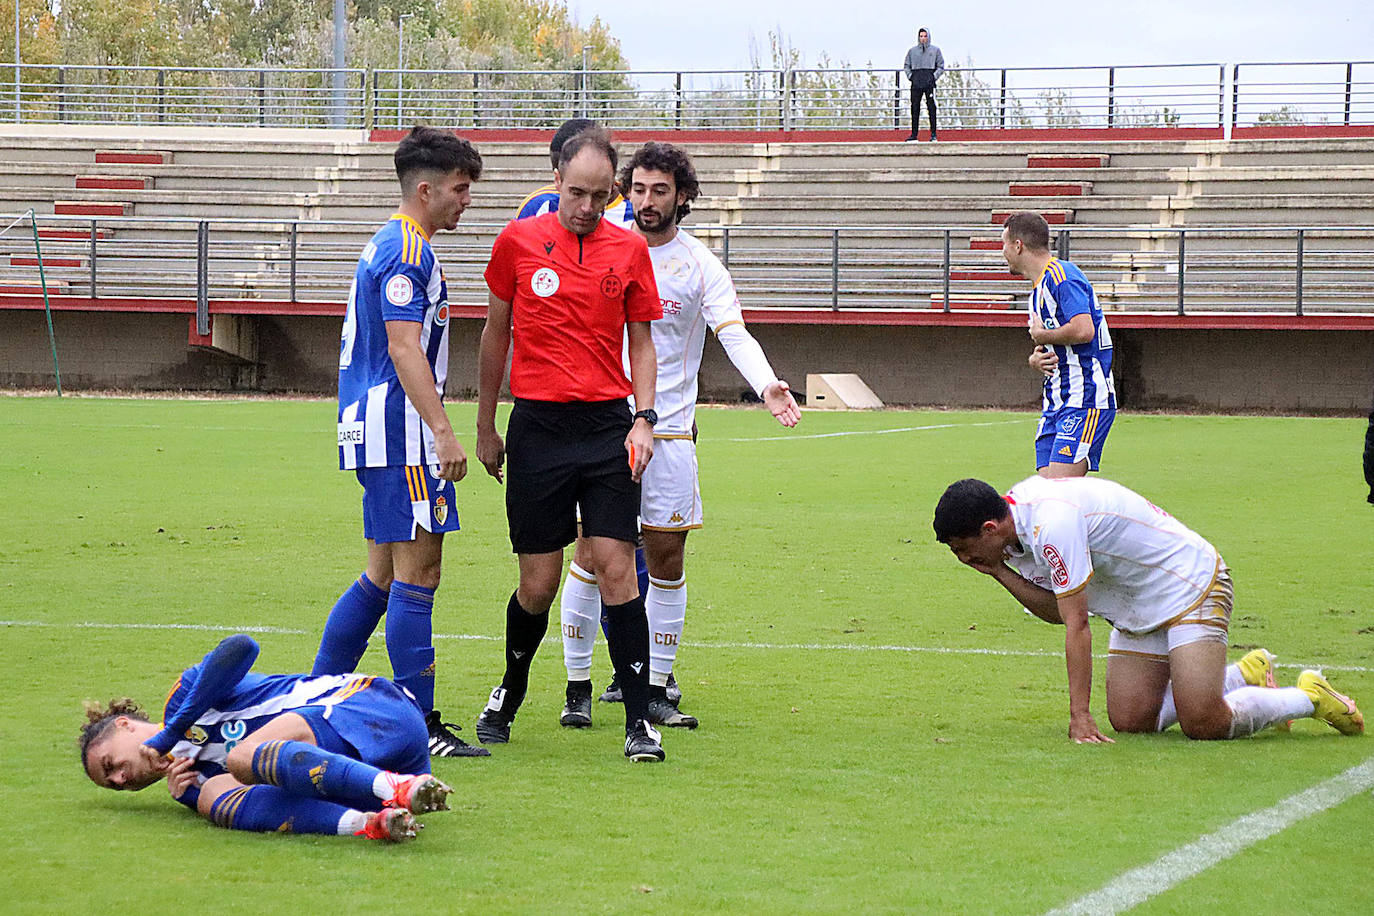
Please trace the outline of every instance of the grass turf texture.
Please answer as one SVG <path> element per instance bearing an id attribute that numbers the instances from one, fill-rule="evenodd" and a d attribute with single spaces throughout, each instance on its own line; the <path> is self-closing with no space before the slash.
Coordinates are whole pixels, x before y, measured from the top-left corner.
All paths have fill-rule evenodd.
<path id="1" fill-rule="evenodd" d="M 430 815 L 418 841 L 400 849 L 345 839 L 244 834 L 216 829 L 170 801 L 161 785 L 133 795 L 101 791 L 84 779 L 73 751 L 81 700 L 131 694 L 155 710 L 179 671 L 236 628 L 267 627 L 258 671 L 308 670 L 327 609 L 363 565 L 358 486 L 332 467 L 333 404 L 321 402 L 0 399 L 6 536 L 0 571 L 0 661 L 8 694 L 0 713 L 0 807 L 6 812 L 11 851 L 0 877 L 0 910 L 74 913 L 106 900 L 147 910 L 254 911 L 794 911 L 1041 912 L 1095 890 L 1117 875 L 1369 759 L 1374 746 L 1309 721 L 1244 742 L 1190 743 L 1179 734 L 1120 737 L 1112 748 L 1069 744 L 1061 630 L 1028 619 L 992 581 L 958 565 L 929 532 L 932 504 L 949 481 L 974 474 L 1005 488 L 1028 473 L 1034 417 L 1023 413 L 894 412 L 807 415 L 795 434 L 782 431 L 760 410 L 702 410 L 700 456 L 708 525 L 688 540 L 689 618 L 678 669 L 687 710 L 703 718 L 697 733 L 665 730 L 666 766 L 633 766 L 622 758 L 621 708 L 597 704 L 591 731 L 558 728 L 564 678 L 555 625 L 534 666 L 531 691 L 507 745 L 485 760 L 435 761 L 435 772 L 455 787 L 452 812 Z M 1232 655 L 1265 644 L 1285 662 L 1327 666 L 1332 681 L 1374 711 L 1374 672 L 1374 649 L 1368 558 L 1374 553 L 1374 510 L 1364 504 L 1358 465 L 1362 420 L 1125 415 L 1117 421 L 1105 458 L 1107 475 L 1139 490 L 1217 543 L 1237 580 Z M 1256 846 L 1145 904 L 1141 912 L 1253 913 L 1257 885 L 1279 910 L 1352 912 L 1371 909 L 1373 795 L 1367 791 Z M 504 604 L 515 581 L 499 489 L 473 459 L 458 491 L 464 531 L 450 537 L 436 614 L 439 707 L 466 732 L 500 674 Z M 380 633 L 361 669 L 389 673 Z M 470 449 L 473 406 L 449 407 Z M 1093 709 L 1105 728 L 1101 659 L 1096 662 Z M 610 668 L 599 642 L 594 676 L 600 688 Z M 1095 625 L 1096 650 L 1105 652 L 1107 631 Z"/>

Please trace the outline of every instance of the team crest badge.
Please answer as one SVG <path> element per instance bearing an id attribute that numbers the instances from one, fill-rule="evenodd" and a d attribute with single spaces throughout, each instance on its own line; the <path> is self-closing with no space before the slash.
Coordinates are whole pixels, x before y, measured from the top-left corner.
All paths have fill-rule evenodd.
<path id="1" fill-rule="evenodd" d="M 542 298 L 550 297 L 558 291 L 560 284 L 560 279 L 558 275 L 552 268 L 544 267 L 536 271 L 531 278 L 531 288 L 533 293 Z"/>
<path id="2" fill-rule="evenodd" d="M 623 293 L 623 283 L 620 278 L 611 273 L 609 273 L 601 279 L 600 288 L 602 295 L 612 299 L 617 298 Z"/>
<path id="3" fill-rule="evenodd" d="M 443 525 L 447 519 L 449 508 L 445 497 L 439 496 L 434 500 L 433 507 L 434 516 L 438 524 Z"/>
<path id="4" fill-rule="evenodd" d="M 209 738 L 208 734 L 204 728 L 198 725 L 193 725 L 184 732 L 184 737 L 189 741 L 198 746 L 202 746 L 207 742 Z"/>
<path id="5" fill-rule="evenodd" d="M 411 302 L 414 293 L 412 284 L 409 278 L 402 274 L 398 274 L 391 277 L 385 285 L 385 295 L 389 302 L 395 305 L 405 305 Z"/>
<path id="6" fill-rule="evenodd" d="M 449 320 L 449 305 L 445 302 L 440 305 L 435 314 L 434 323 L 439 326 L 443 326 L 447 324 Z"/>

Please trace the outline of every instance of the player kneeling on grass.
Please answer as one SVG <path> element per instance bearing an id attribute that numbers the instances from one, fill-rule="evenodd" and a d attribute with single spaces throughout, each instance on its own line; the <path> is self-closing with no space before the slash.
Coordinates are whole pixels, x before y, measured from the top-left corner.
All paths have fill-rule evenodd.
<path id="1" fill-rule="evenodd" d="M 1216 739 L 1240 737 L 1299 718 L 1318 717 L 1348 736 L 1363 732 L 1363 718 L 1352 700 L 1336 692 L 1318 671 L 1302 671 L 1295 688 L 1275 687 L 1271 654 L 1259 648 L 1229 667 L 1225 660 L 1233 591 L 1228 568 L 1213 545 L 1134 491 L 1106 479 L 1032 477 L 1014 486 L 1005 497 L 981 480 L 965 479 L 948 486 L 935 509 L 935 535 L 963 563 L 994 578 L 1031 613 L 1047 622 L 1066 625 L 1065 649 L 1070 695 L 1070 737 L 1080 743 L 1108 743 L 1089 711 L 1092 669 L 1092 640 L 1088 619 L 1090 613 L 1112 623 L 1106 681 L 1108 717 L 1117 732 L 1157 732 L 1177 722 L 1189 738 Z"/>
<path id="2" fill-rule="evenodd" d="M 89 705 L 79 741 L 83 768 L 96 785 L 117 790 L 139 790 L 166 778 L 172 797 L 222 827 L 243 830 L 348 835 L 399 842 L 416 836 L 415 814 L 446 809 L 450 788 L 429 773 L 428 727 L 413 698 L 385 678 L 350 675 L 262 675 L 249 672 L 260 650 L 254 639 L 242 634 L 226 638 L 198 664 L 184 670 L 166 702 L 163 724 L 151 723 L 132 700 L 114 700 L 107 709 Z"/>

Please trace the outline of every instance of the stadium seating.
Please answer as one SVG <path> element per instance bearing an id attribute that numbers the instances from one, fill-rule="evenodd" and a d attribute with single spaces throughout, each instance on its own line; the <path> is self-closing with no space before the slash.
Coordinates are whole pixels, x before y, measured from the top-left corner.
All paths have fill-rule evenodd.
<path id="1" fill-rule="evenodd" d="M 1152 230 L 1187 228 L 1190 305 L 1255 310 L 1291 310 L 1290 284 L 1296 227 L 1374 225 L 1374 141 L 1357 139 L 981 142 L 927 144 L 691 143 L 704 189 L 688 223 L 728 258 L 743 295 L 756 307 L 941 308 L 947 282 L 954 308 L 1007 308 L 1023 293 L 1024 282 L 1007 274 L 999 253 L 997 224 L 1013 209 L 1035 209 L 1069 232 L 1069 255 L 1091 275 L 1109 308 L 1172 308 L 1177 284 L 1177 235 Z M 339 301 L 360 246 L 396 200 L 390 145 L 300 132 L 172 131 L 136 143 L 30 130 L 0 136 L 0 214 L 35 209 L 43 226 L 45 267 L 51 286 L 74 295 L 92 294 L 91 250 L 96 249 L 95 292 L 101 295 L 187 296 L 196 286 L 196 220 L 211 221 L 211 296 Z M 485 298 L 479 272 L 493 235 L 526 193 L 550 179 L 542 142 L 483 142 L 485 173 L 459 231 L 438 240 L 456 303 L 480 304 Z M 1369 286 L 1369 268 L 1360 256 L 1370 237 L 1324 239 L 1316 232 L 1308 239 L 1313 302 L 1343 307 L 1352 285 Z M 0 287 L 31 290 L 36 280 L 32 242 L 13 231 L 0 237 Z M 1253 265 L 1256 278 L 1233 276 L 1240 256 Z M 1260 235 L 1220 231 L 1240 227 L 1274 227 Z M 948 280 L 944 250 L 946 228 L 951 229 Z"/>

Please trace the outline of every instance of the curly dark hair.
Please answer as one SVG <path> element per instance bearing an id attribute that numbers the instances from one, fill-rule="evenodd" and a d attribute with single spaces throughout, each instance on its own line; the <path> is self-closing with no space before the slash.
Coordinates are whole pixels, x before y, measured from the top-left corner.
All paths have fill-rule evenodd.
<path id="1" fill-rule="evenodd" d="M 122 716 L 138 721 L 146 722 L 150 721 L 141 706 L 130 697 L 112 699 L 107 707 L 102 707 L 98 702 L 86 701 L 84 707 L 86 722 L 80 727 L 78 743 L 83 771 L 87 769 L 89 746 L 106 736 L 113 727 L 116 719 Z"/>
<path id="2" fill-rule="evenodd" d="M 651 140 L 637 150 L 620 170 L 618 187 L 622 196 L 628 197 L 635 168 L 645 168 L 673 175 L 676 190 L 685 194 L 685 199 L 675 212 L 675 222 L 679 222 L 691 212 L 690 202 L 699 196 L 700 186 L 694 167 L 686 151 L 672 144 Z"/>

